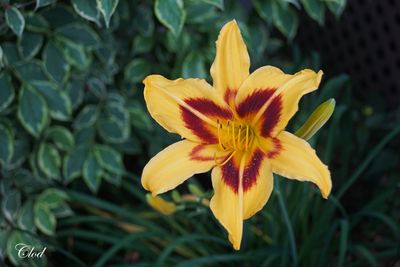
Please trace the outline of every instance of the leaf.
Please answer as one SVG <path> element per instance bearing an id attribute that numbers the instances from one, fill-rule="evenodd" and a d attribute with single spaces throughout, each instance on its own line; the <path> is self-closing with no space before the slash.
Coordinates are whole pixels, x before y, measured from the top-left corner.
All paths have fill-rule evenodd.
<path id="1" fill-rule="evenodd" d="M 152 37 L 154 30 L 155 26 L 153 13 L 152 9 L 148 6 L 139 5 L 135 10 L 133 16 L 132 21 L 133 25 L 140 33 L 146 37 L 148 37 L 152 40 L 154 41 L 153 37 Z"/>
<path id="2" fill-rule="evenodd" d="M 39 61 L 33 60 L 28 62 L 27 62 L 17 65 L 15 68 L 16 73 L 18 77 L 22 82 L 42 80 L 47 80 L 47 78 L 43 69 L 43 63 Z"/>
<path id="3" fill-rule="evenodd" d="M 49 32 L 50 28 L 49 24 L 45 18 L 37 13 L 30 13 L 25 17 L 26 23 L 26 29 L 30 31 L 35 32 L 44 33 Z"/>
<path id="4" fill-rule="evenodd" d="M 54 179 L 60 179 L 61 174 L 60 176 L 61 159 L 59 154 L 56 148 L 52 145 L 48 143 L 44 142 L 40 144 L 38 153 L 37 158 L 39 167 L 42 172 L 48 177 Z"/>
<path id="5" fill-rule="evenodd" d="M 121 174 L 110 173 L 104 172 L 103 176 L 104 180 L 105 180 L 110 183 L 116 186 L 120 186 L 122 177 L 121 178 Z"/>
<path id="6" fill-rule="evenodd" d="M 149 52 L 153 48 L 155 40 L 151 37 L 141 36 L 143 35 L 137 35 L 134 39 L 132 46 L 132 53 L 136 55 L 137 54 L 141 54 Z"/>
<path id="7" fill-rule="evenodd" d="M 201 1 L 215 6 L 222 10 L 224 9 L 224 0 L 203 0 Z"/>
<path id="8" fill-rule="evenodd" d="M 56 208 L 52 209 L 52 211 L 56 218 L 64 218 L 70 216 L 74 214 L 73 210 L 67 205 L 69 204 L 64 203 L 63 204 Z"/>
<path id="9" fill-rule="evenodd" d="M 128 103 L 128 110 L 130 114 L 131 122 L 131 123 L 135 128 L 143 130 L 149 131 L 152 129 L 153 125 L 148 115 L 143 109 L 139 103 L 135 101 L 132 101 Z"/>
<path id="10" fill-rule="evenodd" d="M 37 54 L 41 47 L 43 43 L 43 37 L 42 35 L 37 33 L 25 32 L 21 37 L 19 41 L 19 45 L 18 47 L 21 55 L 25 60 L 29 60 L 31 59 Z"/>
<path id="11" fill-rule="evenodd" d="M 94 154 L 90 153 L 88 157 L 85 161 L 83 165 L 83 177 L 86 184 L 93 193 L 97 193 L 101 180 L 102 174 L 103 176 L 103 171 L 101 166 L 98 162 Z"/>
<path id="12" fill-rule="evenodd" d="M 135 136 L 130 136 L 127 140 L 120 144 L 116 145 L 116 146 L 118 149 L 119 150 L 126 154 L 133 155 L 138 155 L 142 151 L 140 142 L 139 141 Z"/>
<path id="13" fill-rule="evenodd" d="M 5 192 L 4 198 L 3 199 L 1 203 L 2 212 L 4 216 L 8 221 L 13 222 L 16 217 L 16 216 L 21 204 L 21 196 L 19 192 L 13 190 L 11 191 Z"/>
<path id="14" fill-rule="evenodd" d="M 66 128 L 62 126 L 54 126 L 47 130 L 47 136 L 48 140 L 50 140 L 60 149 L 66 151 L 70 151 L 74 146 L 74 138 L 70 131 Z"/>
<path id="15" fill-rule="evenodd" d="M 10 76 L 5 73 L 0 73 L 0 112 L 6 109 L 12 102 L 15 97 L 15 90 L 11 82 L 10 77 Z"/>
<path id="16" fill-rule="evenodd" d="M 111 17 L 115 11 L 118 4 L 119 0 L 96 0 L 98 10 L 100 10 L 101 14 L 102 14 L 107 28 L 109 27 Z"/>
<path id="17" fill-rule="evenodd" d="M 62 206 L 63 204 L 68 198 L 67 194 L 63 191 L 55 188 L 48 188 L 40 194 L 38 198 L 36 203 L 40 203 L 40 205 L 43 205 L 49 207 L 47 208 L 53 209 Z"/>
<path id="18" fill-rule="evenodd" d="M 324 23 L 325 17 L 325 7 L 322 1 L 320 0 L 301 0 L 301 2 L 303 5 L 305 10 L 310 17 L 316 21 L 321 25 L 325 24 Z"/>
<path id="19" fill-rule="evenodd" d="M 0 44 L 0 71 L 4 66 L 4 53 L 2 48 Z"/>
<path id="20" fill-rule="evenodd" d="M 16 7 L 12 7 L 7 9 L 6 8 L 5 15 L 6 23 L 10 28 L 16 35 L 21 36 L 23 32 L 25 25 L 25 20 L 23 16 L 20 12 Z"/>
<path id="21" fill-rule="evenodd" d="M 86 25 L 82 24 L 74 23 L 73 24 L 69 24 L 57 29 L 56 32 L 59 38 L 61 36 L 68 39 L 73 42 L 87 47 L 95 47 L 99 45 L 100 43 L 100 39 L 98 35 L 91 28 Z"/>
<path id="22" fill-rule="evenodd" d="M 49 82 L 45 81 L 35 81 L 31 84 L 45 97 L 47 104 L 50 109 L 50 116 L 54 119 L 62 121 L 67 121 L 71 118 L 72 109 L 71 102 L 69 96 L 65 92 L 60 90 L 53 84 Z"/>
<path id="23" fill-rule="evenodd" d="M 98 110 L 96 105 L 86 105 L 77 116 L 75 121 L 74 123 L 74 127 L 78 129 L 91 126 L 96 122 L 98 115 Z"/>
<path id="24" fill-rule="evenodd" d="M 299 22 L 297 14 L 293 10 L 291 7 L 287 6 L 286 10 L 285 8 L 284 8 L 278 3 L 273 2 L 272 8 L 273 14 L 273 23 L 278 30 L 283 34 L 290 40 L 292 40 L 295 36 L 298 28 Z"/>
<path id="25" fill-rule="evenodd" d="M 127 124 L 123 125 L 119 123 L 114 119 L 101 119 L 98 124 L 97 126 L 100 136 L 106 141 L 110 143 L 121 143 L 128 139 L 130 131 L 129 130 L 129 124 Z"/>
<path id="26" fill-rule="evenodd" d="M 36 5 L 35 10 L 36 10 L 41 7 L 52 4 L 53 3 L 57 1 L 55 0 L 36 0 Z"/>
<path id="27" fill-rule="evenodd" d="M 325 2 L 329 10 L 338 18 L 341 16 L 346 6 L 346 0 L 325 0 Z"/>
<path id="28" fill-rule="evenodd" d="M 67 61 L 66 61 L 62 52 L 53 42 L 49 42 L 44 49 L 42 57 L 46 74 L 48 74 L 49 78 L 59 83 L 63 83 L 67 79 L 70 67 Z"/>
<path id="29" fill-rule="evenodd" d="M 9 165 L 7 164 L 11 161 L 14 151 L 14 141 L 12 133 L 10 129 L 4 125 L 0 124 L 0 162 L 3 167 Z"/>
<path id="30" fill-rule="evenodd" d="M 25 160 L 30 151 L 29 144 L 29 142 L 25 139 L 15 139 L 14 142 L 14 151 L 13 156 L 8 166 L 8 168 L 12 169 L 17 167 L 22 164 Z"/>
<path id="31" fill-rule="evenodd" d="M 88 55 L 85 50 L 83 45 L 78 44 L 67 41 L 63 43 L 63 52 L 64 56 L 68 63 L 72 65 L 80 70 L 85 70 L 89 67 L 90 63 L 90 59 Z"/>
<path id="32" fill-rule="evenodd" d="M 67 183 L 80 176 L 82 172 L 82 170 L 83 164 L 86 158 L 87 152 L 87 148 L 85 147 L 78 147 L 69 154 L 64 158 L 63 171 L 64 179 L 65 179 Z"/>
<path id="33" fill-rule="evenodd" d="M 106 88 L 104 84 L 100 79 L 94 78 L 90 78 L 87 83 L 87 85 L 90 91 L 91 92 L 95 95 L 100 98 L 104 98 L 106 94 Z"/>
<path id="34" fill-rule="evenodd" d="M 150 65 L 146 60 L 142 59 L 133 59 L 126 67 L 124 73 L 125 80 L 129 81 L 133 83 L 140 82 L 144 79 L 144 77 L 150 73 Z"/>
<path id="35" fill-rule="evenodd" d="M 47 104 L 44 98 L 37 92 L 35 88 L 26 85 L 21 88 L 19 96 L 19 102 L 18 107 L 17 116 L 21 123 L 24 128 L 31 134 L 37 138 L 47 124 L 49 120 L 49 114 Z"/>
<path id="36" fill-rule="evenodd" d="M 18 64 L 21 60 L 17 47 L 15 43 L 7 42 L 3 43 L 2 42 L 2 46 L 3 54 L 4 56 L 3 61 L 6 66 L 14 66 Z"/>
<path id="37" fill-rule="evenodd" d="M 207 74 L 205 67 L 205 62 L 204 57 L 202 57 L 200 53 L 196 52 L 190 52 L 185 58 L 182 65 L 182 77 L 185 78 L 190 78 L 194 77 L 199 78 L 206 78 Z"/>
<path id="38" fill-rule="evenodd" d="M 96 0 L 72 0 L 72 5 L 77 14 L 84 18 L 84 19 L 95 22 L 97 24 L 99 24 L 99 11 L 97 8 L 96 4 Z"/>
<path id="39" fill-rule="evenodd" d="M 4 259 L 6 255 L 5 254 L 7 250 L 7 240 L 10 233 L 10 232 L 8 229 L 4 228 L 0 228 L 0 260 L 2 260 Z M 3 219 L 1 216 L 0 218 L 0 225 L 2 225 L 2 221 Z"/>
<path id="40" fill-rule="evenodd" d="M 213 7 L 210 8 L 210 4 L 201 2 L 189 2 L 185 5 L 186 15 L 186 19 L 185 23 L 190 24 L 197 24 L 201 27 L 202 25 L 206 25 L 209 23 L 213 23 L 217 20 L 220 15 L 217 11 L 217 9 Z"/>
<path id="41" fill-rule="evenodd" d="M 182 0 L 156 0 L 155 5 L 155 14 L 159 21 L 169 29 L 175 36 L 179 35 L 183 27 L 186 16 L 186 13 L 184 9 Z"/>
<path id="42" fill-rule="evenodd" d="M 22 237 L 23 233 L 19 231 L 15 230 L 13 230 L 10 234 L 9 239 L 8 237 L 6 251 L 8 257 L 12 263 L 16 266 L 18 266 L 22 259 L 18 256 L 18 252 L 15 248 L 16 245 L 22 243 L 26 242 L 27 243 L 25 239 Z"/>
<path id="43" fill-rule="evenodd" d="M 35 228 L 34 222 L 33 203 L 32 201 L 26 201 L 25 203 L 19 211 L 18 218 L 18 226 L 22 229 L 27 231 L 34 232 Z"/>
<path id="44" fill-rule="evenodd" d="M 69 80 L 67 84 L 66 85 L 65 90 L 68 94 L 70 98 L 72 105 L 72 107 L 74 110 L 82 103 L 84 95 L 83 88 L 83 81 L 79 80 Z"/>
<path id="45" fill-rule="evenodd" d="M 118 174 L 122 174 L 124 170 L 121 155 L 120 153 L 111 147 L 106 145 L 96 145 L 94 150 L 95 152 L 96 158 L 103 168 L 113 173 Z"/>
<path id="46" fill-rule="evenodd" d="M 76 130 L 75 135 L 74 133 L 76 144 L 77 146 L 90 144 L 94 140 L 95 136 L 96 129 L 93 127 L 84 127 L 86 128 L 81 128 Z"/>
<path id="47" fill-rule="evenodd" d="M 53 235 L 55 231 L 56 225 L 56 219 L 54 215 L 48 206 L 44 205 L 39 201 L 35 203 L 34 208 L 34 221 L 37 228 L 43 233 L 47 235 Z"/>
<path id="48" fill-rule="evenodd" d="M 44 9 L 41 11 L 41 15 L 48 21 L 49 25 L 51 25 L 51 28 L 58 28 L 71 23 L 75 23 L 77 19 L 77 17 L 75 13 L 66 5 L 54 5 L 53 7 Z"/>
<path id="49" fill-rule="evenodd" d="M 108 103 L 107 102 L 106 109 L 107 115 L 112 119 L 116 120 L 118 123 L 123 124 L 127 124 L 129 121 L 129 112 L 121 104 L 121 103 L 116 102 L 112 101 Z"/>

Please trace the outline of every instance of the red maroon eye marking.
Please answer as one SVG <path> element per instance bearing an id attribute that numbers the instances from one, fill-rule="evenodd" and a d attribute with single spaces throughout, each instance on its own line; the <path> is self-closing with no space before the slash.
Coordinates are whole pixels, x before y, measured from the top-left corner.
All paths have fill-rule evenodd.
<path id="1" fill-rule="evenodd" d="M 231 188 L 233 192 L 237 193 L 238 192 L 239 178 L 239 169 L 236 165 L 235 167 L 234 159 L 232 158 L 225 164 L 221 167 L 222 173 L 222 179 L 225 184 Z"/>
<path id="2" fill-rule="evenodd" d="M 207 161 L 214 160 L 214 157 L 212 156 L 205 156 L 201 155 L 201 153 L 205 147 L 204 145 L 197 145 L 197 146 L 193 148 L 189 156 L 191 160 L 203 161 Z"/>
<path id="3" fill-rule="evenodd" d="M 272 95 L 276 89 L 270 88 L 267 89 L 261 89 L 254 92 L 250 95 L 237 106 L 237 112 L 240 117 L 244 117 L 250 114 L 258 111 L 268 100 Z"/>
<path id="4" fill-rule="evenodd" d="M 257 149 L 253 154 L 251 159 L 248 163 L 244 170 L 243 177 L 243 191 L 245 192 L 250 189 L 254 185 L 255 185 L 257 181 L 257 177 L 259 177 L 259 173 L 262 162 L 265 156 L 265 155 L 262 151 Z"/>
<path id="5" fill-rule="evenodd" d="M 229 119 L 232 117 L 232 113 L 230 109 L 223 109 L 225 108 L 219 106 L 212 101 L 208 99 L 198 98 L 189 98 L 191 99 L 186 99 L 185 102 L 186 103 L 191 107 L 203 114 L 208 116 L 217 117 L 223 119 Z"/>
<path id="6" fill-rule="evenodd" d="M 185 127 L 191 130 L 193 134 L 200 138 L 202 142 L 210 144 L 213 144 L 218 142 L 217 136 L 210 131 L 205 124 L 205 122 L 199 118 L 189 110 L 186 108 L 182 106 L 180 106 L 181 113 L 182 119 L 185 123 Z"/>
<path id="7" fill-rule="evenodd" d="M 267 108 L 262 116 L 262 122 L 261 135 L 265 137 L 269 136 L 272 131 L 280 120 L 282 109 L 282 97 L 278 94 L 271 102 Z"/>
<path id="8" fill-rule="evenodd" d="M 280 141 L 276 138 L 271 138 L 274 147 L 267 153 L 267 157 L 271 159 L 272 158 L 276 157 L 283 149 L 283 148 Z"/>
<path id="9" fill-rule="evenodd" d="M 243 191 L 245 192 L 250 189 L 254 185 L 256 184 L 262 162 L 264 160 L 265 154 L 260 150 L 256 150 L 253 154 L 251 159 L 245 167 L 243 175 Z M 239 167 L 235 165 L 233 158 L 226 163 L 226 164 L 221 167 L 222 171 L 222 178 L 225 184 L 228 186 L 236 193 L 238 192 L 239 180 Z"/>
<path id="10" fill-rule="evenodd" d="M 205 122 L 199 118 L 188 109 L 180 105 L 181 114 L 182 118 L 185 123 L 185 126 L 189 129 L 205 143 L 213 144 L 218 142 L 217 136 L 207 127 Z M 185 100 L 185 103 L 194 109 L 203 114 L 207 116 L 224 119 L 229 119 L 232 117 L 232 113 L 230 109 L 226 109 L 217 105 L 212 101 L 208 99 L 200 98 L 191 98 Z"/>
<path id="11" fill-rule="evenodd" d="M 229 104 L 230 102 L 234 100 L 237 94 L 237 90 L 232 89 L 228 89 L 225 91 L 224 98 L 225 102 Z"/>

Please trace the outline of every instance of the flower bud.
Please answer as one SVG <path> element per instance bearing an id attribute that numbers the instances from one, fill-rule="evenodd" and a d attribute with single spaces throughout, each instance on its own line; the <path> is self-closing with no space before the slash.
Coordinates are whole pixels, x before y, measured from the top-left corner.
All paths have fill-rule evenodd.
<path id="1" fill-rule="evenodd" d="M 335 98 L 334 100 L 333 98 L 326 101 L 317 107 L 309 117 L 305 123 L 295 132 L 296 133 L 294 134 L 303 139 L 308 140 L 327 122 L 333 113 L 335 106 Z"/>
<path id="2" fill-rule="evenodd" d="M 156 210 L 165 215 L 170 215 L 176 212 L 176 205 L 172 202 L 167 201 L 158 196 L 152 196 L 151 194 L 147 194 L 146 196 L 146 200 L 149 205 Z"/>

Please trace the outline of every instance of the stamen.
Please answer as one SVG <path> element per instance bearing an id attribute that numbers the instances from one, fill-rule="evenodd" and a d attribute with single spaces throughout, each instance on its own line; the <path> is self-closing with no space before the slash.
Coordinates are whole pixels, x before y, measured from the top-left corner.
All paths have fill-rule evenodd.
<path id="1" fill-rule="evenodd" d="M 218 119 L 217 121 L 218 124 L 217 129 L 218 139 L 219 145 L 221 149 L 225 150 L 225 149 L 222 144 L 221 138 L 221 134 L 220 130 L 222 127 L 223 126 L 219 123 Z"/>
<path id="2" fill-rule="evenodd" d="M 229 155 L 230 156 L 221 163 L 217 162 L 216 155 L 216 153 L 214 153 L 214 160 L 217 166 L 221 166 L 219 167 L 223 166 L 235 155 L 236 151 L 234 151 Z"/>
<path id="3" fill-rule="evenodd" d="M 241 125 L 239 125 L 238 138 L 237 137 L 238 143 L 239 150 L 240 149 L 242 149 L 242 145 L 240 137 L 241 133 Z"/>
<path id="4" fill-rule="evenodd" d="M 249 127 L 247 124 L 246 129 L 246 137 L 245 146 L 245 150 L 249 149 L 248 148 L 248 143 L 249 131 Z"/>
<path id="5" fill-rule="evenodd" d="M 231 139 L 232 141 L 233 147 L 236 151 L 237 146 L 236 148 L 235 132 L 235 127 L 234 129 L 235 124 L 233 120 L 232 125 L 232 135 Z"/>
<path id="6" fill-rule="evenodd" d="M 220 122 L 222 121 L 217 120 L 217 125 L 218 143 L 221 150 L 228 151 L 247 150 L 249 147 L 253 139 L 253 133 L 249 125 L 245 125 L 245 126 L 234 121 L 229 120 L 225 122 Z"/>

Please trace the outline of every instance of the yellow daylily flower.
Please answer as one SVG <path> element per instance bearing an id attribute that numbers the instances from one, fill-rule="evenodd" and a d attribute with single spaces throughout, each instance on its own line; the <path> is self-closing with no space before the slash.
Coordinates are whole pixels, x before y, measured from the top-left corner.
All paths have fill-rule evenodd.
<path id="1" fill-rule="evenodd" d="M 298 109 L 298 104 L 302 96 L 317 89 L 322 76 L 322 71 L 304 70 L 293 75 L 286 74 L 277 68 L 270 66 L 262 67 L 249 74 L 250 59 L 237 23 L 233 19 L 222 28 L 217 41 L 216 58 L 211 67 L 213 86 L 200 79 L 184 79 L 170 80 L 159 75 L 150 75 L 144 79 L 144 95 L 147 107 L 152 117 L 167 131 L 181 135 L 183 140 L 169 146 L 152 158 L 144 168 L 142 176 L 142 185 L 154 195 L 163 193 L 174 188 L 195 174 L 212 170 L 212 182 L 214 194 L 210 202 L 210 208 L 215 216 L 228 232 L 230 241 L 236 250 L 240 249 L 243 226 L 243 221 L 251 217 L 265 205 L 273 189 L 273 172 L 291 179 L 314 182 L 320 189 L 323 197 L 327 198 L 331 190 L 330 172 L 306 141 L 284 130 L 285 126 Z"/>

